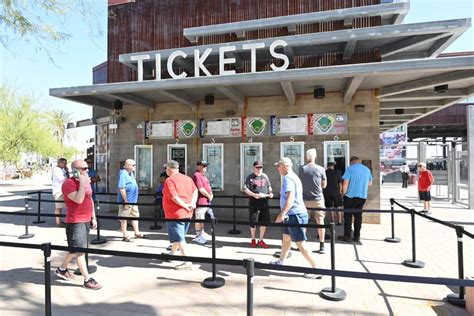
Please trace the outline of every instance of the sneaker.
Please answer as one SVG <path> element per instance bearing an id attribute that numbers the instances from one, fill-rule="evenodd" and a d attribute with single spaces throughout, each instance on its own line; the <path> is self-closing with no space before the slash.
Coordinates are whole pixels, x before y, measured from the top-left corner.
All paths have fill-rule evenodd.
<path id="1" fill-rule="evenodd" d="M 252 239 L 251 242 L 250 247 L 252 248 L 256 248 L 257 247 L 257 243 L 255 239 Z"/>
<path id="2" fill-rule="evenodd" d="M 207 240 L 202 234 L 197 237 L 193 239 L 193 242 L 195 242 L 199 244 L 206 244 L 207 242 Z"/>
<path id="3" fill-rule="evenodd" d="M 353 240 L 355 242 L 360 242 L 360 237 L 354 237 Z"/>
<path id="4" fill-rule="evenodd" d="M 307 279 L 322 279 L 322 275 L 309 273 L 304 273 L 303 277 Z"/>
<path id="5" fill-rule="evenodd" d="M 338 240 L 342 241 L 347 242 L 351 241 L 351 237 L 347 236 L 338 236 L 337 239 Z"/>
<path id="6" fill-rule="evenodd" d="M 421 213 L 425 213 L 429 212 L 425 209 L 424 209 L 419 212 Z"/>
<path id="7" fill-rule="evenodd" d="M 203 230 L 200 235 L 207 240 L 213 239 L 212 238 L 212 236 L 208 234 Z"/>
<path id="8" fill-rule="evenodd" d="M 259 240 L 257 244 L 257 246 L 262 247 L 260 248 L 264 248 L 266 249 L 270 247 L 262 240 Z"/>
<path id="9" fill-rule="evenodd" d="M 325 249 L 324 244 L 320 246 L 320 248 L 319 253 L 321 254 L 325 254 Z"/>
<path id="10" fill-rule="evenodd" d="M 96 279 L 90 278 L 89 279 L 87 282 L 84 282 L 83 287 L 87 289 L 96 290 L 98 290 L 102 288 L 102 285 L 95 280 Z"/>
<path id="11" fill-rule="evenodd" d="M 67 269 L 63 271 L 58 267 L 55 272 L 56 276 L 63 279 L 67 281 L 71 281 L 75 279 L 75 276 L 68 271 Z"/>
<path id="12" fill-rule="evenodd" d="M 274 261 L 270 261 L 270 264 L 275 265 L 283 265 L 283 264 L 280 260 L 276 260 Z"/>
<path id="13" fill-rule="evenodd" d="M 172 244 L 170 244 L 166 249 L 167 251 L 171 251 L 172 249 Z"/>
<path id="14" fill-rule="evenodd" d="M 193 266 L 191 262 L 184 262 L 175 266 L 174 267 L 175 270 L 192 270 Z"/>
<path id="15" fill-rule="evenodd" d="M 426 210 L 424 213 L 427 215 L 431 215 L 433 213 L 429 210 Z"/>

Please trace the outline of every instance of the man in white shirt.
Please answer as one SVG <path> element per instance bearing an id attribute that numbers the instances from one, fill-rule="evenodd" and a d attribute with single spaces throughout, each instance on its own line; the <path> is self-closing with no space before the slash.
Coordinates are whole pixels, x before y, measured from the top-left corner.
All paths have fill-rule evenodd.
<path id="1" fill-rule="evenodd" d="M 407 188 L 408 184 L 409 175 L 410 171 L 409 167 L 408 167 L 406 162 L 400 167 L 399 171 L 400 170 L 402 178 L 402 188 Z"/>
<path id="2" fill-rule="evenodd" d="M 67 166 L 67 160 L 64 158 L 58 158 L 57 166 L 53 168 L 52 175 L 52 192 L 55 202 L 56 200 L 55 207 L 55 214 L 60 216 L 61 211 L 64 206 L 64 202 L 62 191 L 62 185 L 65 180 L 69 177 Z M 56 217 L 56 226 L 64 226 L 63 222 L 62 222 L 60 217 Z"/>

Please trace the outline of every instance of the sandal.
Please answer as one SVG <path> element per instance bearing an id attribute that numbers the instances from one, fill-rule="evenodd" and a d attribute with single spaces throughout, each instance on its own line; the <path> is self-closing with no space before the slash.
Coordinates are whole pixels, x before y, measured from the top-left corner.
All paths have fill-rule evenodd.
<path id="1" fill-rule="evenodd" d="M 132 242 L 131 238 L 128 236 L 125 237 L 124 238 L 123 236 L 122 241 L 127 242 Z"/>
<path id="2" fill-rule="evenodd" d="M 135 238 L 138 239 L 147 239 L 149 238 L 148 235 L 140 234 L 137 235 L 136 233 Z"/>

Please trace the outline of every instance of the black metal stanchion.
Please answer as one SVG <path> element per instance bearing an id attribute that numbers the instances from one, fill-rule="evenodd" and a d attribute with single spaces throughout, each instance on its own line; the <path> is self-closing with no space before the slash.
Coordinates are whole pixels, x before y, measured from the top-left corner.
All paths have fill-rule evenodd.
<path id="1" fill-rule="evenodd" d="M 205 279 L 201 284 L 203 287 L 208 288 L 219 288 L 225 285 L 225 279 L 216 276 L 216 266 L 215 262 L 216 258 L 215 235 L 215 227 L 216 219 L 214 218 L 212 219 L 211 220 L 211 224 L 212 246 L 212 277 L 208 278 Z"/>
<path id="2" fill-rule="evenodd" d="M 162 226 L 158 225 L 159 212 L 161 211 L 161 208 L 156 208 L 155 206 L 154 223 L 153 225 L 148 228 L 151 230 L 158 230 L 162 229 Z"/>
<path id="3" fill-rule="evenodd" d="M 241 231 L 236 229 L 236 195 L 232 196 L 233 206 L 233 229 L 228 231 L 228 234 L 235 235 L 241 234 Z"/>
<path id="4" fill-rule="evenodd" d="M 41 210 L 41 198 L 42 192 L 40 191 L 38 191 L 38 196 L 37 209 L 38 207 L 37 216 L 37 220 L 32 222 L 35 224 L 39 224 L 44 223 L 46 222 L 40 218 Z"/>
<path id="5" fill-rule="evenodd" d="M 387 242 L 396 243 L 398 243 L 402 240 L 399 238 L 395 237 L 395 233 L 394 214 L 394 204 L 395 202 L 393 198 L 390 199 L 391 207 L 391 237 L 388 237 L 384 239 Z"/>
<path id="6" fill-rule="evenodd" d="M 403 262 L 402 264 L 408 267 L 415 268 L 423 268 L 425 265 L 425 263 L 416 259 L 416 241 L 415 220 L 415 211 L 414 209 L 410 209 L 411 218 L 412 238 L 412 259 L 408 259 Z"/>
<path id="7" fill-rule="evenodd" d="M 49 316 L 52 315 L 51 300 L 51 262 L 50 264 L 51 256 L 51 243 L 44 243 L 43 245 L 42 243 L 42 248 L 44 256 L 45 278 L 45 315 Z"/>
<path id="8" fill-rule="evenodd" d="M 336 278 L 333 274 L 331 277 L 331 287 L 326 287 L 321 290 L 320 295 L 323 299 L 334 301 L 340 301 L 344 300 L 347 296 L 346 292 L 342 289 L 336 288 Z M 335 225 L 332 221 L 329 225 L 330 225 L 330 231 L 331 253 L 331 271 L 335 271 Z"/>
<path id="9" fill-rule="evenodd" d="M 460 280 L 464 280 L 464 275 L 463 252 L 463 226 L 457 226 L 456 230 L 457 238 L 458 260 L 458 276 Z M 459 289 L 459 294 L 449 294 L 446 298 L 449 303 L 456 306 L 464 308 L 466 306 L 465 293 L 465 288 L 461 285 Z"/>
<path id="10" fill-rule="evenodd" d="M 92 274 L 96 272 L 98 267 L 89 265 L 89 263 L 88 250 L 85 254 L 85 256 L 86 266 L 89 274 Z M 82 275 L 82 274 L 79 268 L 77 268 L 74 272 L 75 275 Z M 89 240 L 87 242 L 87 251 L 89 248 Z M 87 238 L 89 239 L 89 237 Z"/>
<path id="11" fill-rule="evenodd" d="M 93 244 L 103 244 L 107 242 L 107 239 L 104 238 L 100 236 L 100 221 L 98 215 L 99 217 L 100 209 L 100 201 L 96 201 L 96 212 L 97 230 L 97 235 L 96 239 L 91 240 L 90 243 Z"/>
<path id="12" fill-rule="evenodd" d="M 21 239 L 26 239 L 34 237 L 35 235 L 29 233 L 29 220 L 28 215 L 25 215 L 25 234 L 19 236 L 18 238 Z M 28 200 L 29 202 L 28 198 L 25 198 L 25 213 L 28 213 L 29 205 Z"/>
<path id="13" fill-rule="evenodd" d="M 250 259 L 244 259 L 244 267 L 246 268 L 247 280 L 247 316 L 253 316 L 253 282 L 254 272 L 255 262 L 253 258 L 248 258 Z"/>

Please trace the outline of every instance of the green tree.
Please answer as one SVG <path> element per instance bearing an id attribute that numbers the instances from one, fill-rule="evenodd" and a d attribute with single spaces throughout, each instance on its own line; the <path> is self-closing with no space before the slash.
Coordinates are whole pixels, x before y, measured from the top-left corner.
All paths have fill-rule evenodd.
<path id="1" fill-rule="evenodd" d="M 72 122 L 71 115 L 70 113 L 65 112 L 61 110 L 54 110 L 47 112 L 45 116 L 49 127 L 55 139 L 60 146 L 60 155 L 63 156 L 64 154 L 64 144 L 66 140 L 71 141 L 72 137 L 70 132 L 69 134 L 66 128 L 68 123 Z"/>

